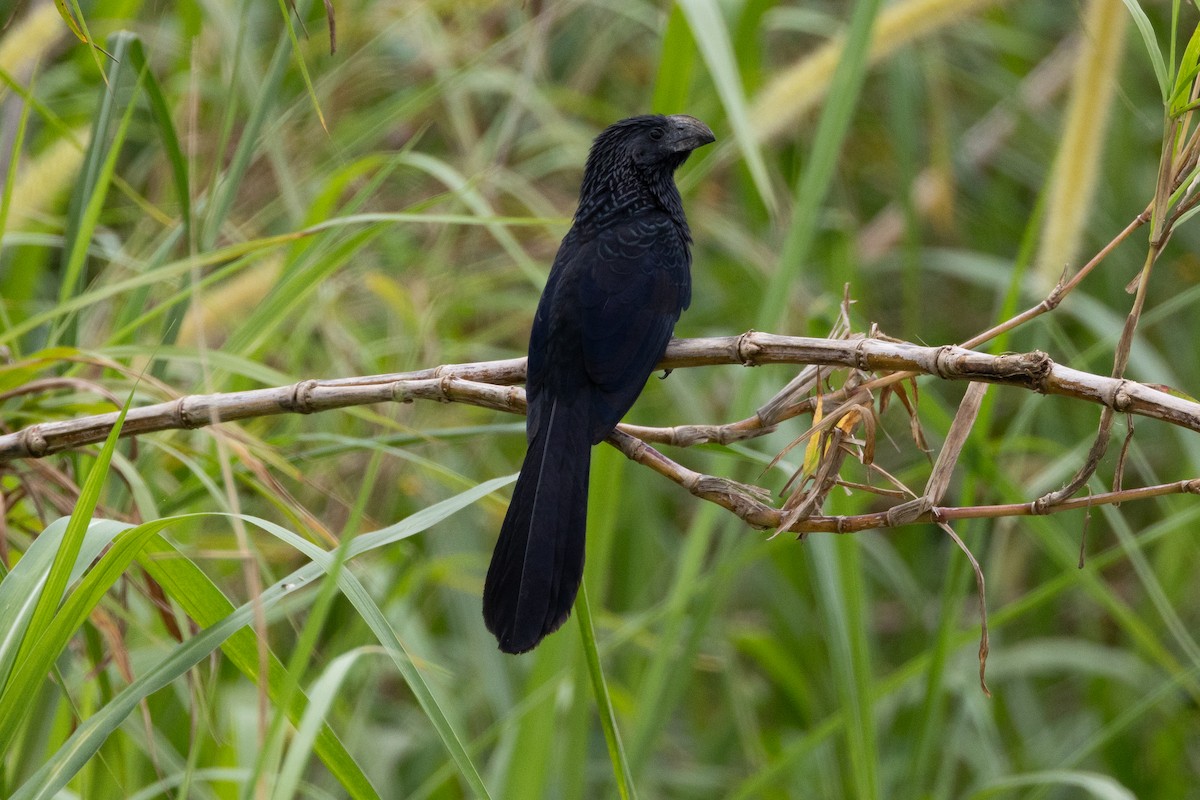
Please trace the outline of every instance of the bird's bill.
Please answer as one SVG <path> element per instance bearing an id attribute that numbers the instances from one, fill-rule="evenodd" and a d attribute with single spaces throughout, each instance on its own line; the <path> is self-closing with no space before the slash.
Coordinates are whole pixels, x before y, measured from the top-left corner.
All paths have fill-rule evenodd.
<path id="1" fill-rule="evenodd" d="M 672 127 L 670 139 L 673 149 L 678 152 L 688 152 L 715 141 L 716 137 L 708 126 L 694 117 L 680 114 L 667 117 Z"/>

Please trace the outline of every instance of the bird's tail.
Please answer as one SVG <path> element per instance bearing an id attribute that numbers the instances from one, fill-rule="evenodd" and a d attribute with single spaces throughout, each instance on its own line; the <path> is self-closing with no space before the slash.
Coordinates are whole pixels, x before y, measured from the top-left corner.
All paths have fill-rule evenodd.
<path id="1" fill-rule="evenodd" d="M 512 654 L 529 651 L 568 618 L 582 578 L 585 547 L 585 529 L 591 446 L 588 436 L 587 403 L 556 399 L 542 413 L 539 428 L 530 444 L 490 563 L 483 595 L 483 613 L 486 626 L 496 636 L 501 650 Z"/>

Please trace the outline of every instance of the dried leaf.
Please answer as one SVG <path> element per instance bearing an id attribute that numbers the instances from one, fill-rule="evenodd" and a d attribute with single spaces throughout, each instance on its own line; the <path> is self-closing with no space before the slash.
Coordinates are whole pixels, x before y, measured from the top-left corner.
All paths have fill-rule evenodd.
<path id="1" fill-rule="evenodd" d="M 976 579 L 980 610 L 981 639 L 978 654 L 980 687 L 985 696 L 990 698 L 992 695 L 986 683 L 986 665 L 989 652 L 989 639 L 984 576 L 978 562 L 973 555 L 970 550 L 950 526 L 944 523 L 939 523 L 939 527 L 948 534 L 958 547 L 966 556 L 971 564 Z"/>
<path id="2" fill-rule="evenodd" d="M 805 456 L 801 470 L 801 475 L 808 475 L 815 472 L 824 451 L 823 437 L 810 437 L 805 452 Z M 823 397 L 819 395 L 816 399 L 816 405 L 813 415 L 813 425 L 814 427 L 823 419 Z"/>
<path id="3" fill-rule="evenodd" d="M 1127 432 L 1122 445 L 1114 470 L 1113 487 L 1113 491 L 1121 491 L 1123 484 L 1123 478 L 1129 450 L 1135 430 L 1134 422 L 1132 415 L 1127 415 Z"/>
<path id="4" fill-rule="evenodd" d="M 933 505 L 940 503 L 948 487 L 959 456 L 977 416 L 989 385 L 981 383 L 970 383 L 967 388 L 942 448 L 939 452 L 926 487 L 924 495 Z"/>

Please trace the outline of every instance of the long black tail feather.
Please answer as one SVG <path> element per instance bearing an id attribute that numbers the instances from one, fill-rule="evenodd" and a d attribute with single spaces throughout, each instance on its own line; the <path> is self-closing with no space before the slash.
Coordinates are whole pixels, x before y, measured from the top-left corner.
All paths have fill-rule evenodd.
<path id="1" fill-rule="evenodd" d="M 539 429 L 529 446 L 488 570 L 483 595 L 483 614 L 487 628 L 496 636 L 502 652 L 525 653 L 562 625 L 569 615 L 582 578 L 585 547 L 585 529 L 591 446 L 588 438 L 587 403 L 582 400 L 572 403 L 559 398 L 543 411 Z"/>

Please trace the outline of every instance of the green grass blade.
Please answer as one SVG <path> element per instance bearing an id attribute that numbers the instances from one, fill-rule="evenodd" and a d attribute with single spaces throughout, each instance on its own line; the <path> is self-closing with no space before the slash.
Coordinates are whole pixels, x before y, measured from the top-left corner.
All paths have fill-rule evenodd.
<path id="1" fill-rule="evenodd" d="M 466 784 L 480 797 L 490 797 L 479 773 L 439 702 L 415 664 L 411 655 L 368 592 L 351 572 L 342 571 L 338 578 L 341 589 L 385 648 L 445 745 Z M 435 522 L 511 481 L 511 477 L 490 480 L 424 511 L 435 511 L 430 516 L 420 511 L 397 525 L 355 538 L 352 555 L 405 538 L 419 532 Z M 247 516 L 248 520 L 289 543 L 314 560 L 314 566 L 329 568 L 333 557 L 315 545 L 268 521 Z"/>
<path id="2" fill-rule="evenodd" d="M 76 565 L 118 441 L 120 431 L 133 396 L 132 392 L 119 413 L 115 424 L 82 486 L 79 498 L 71 515 L 29 619 L 23 640 L 13 660 L 14 669 L 0 694 L 0 751 L 10 742 L 24 710 L 29 707 L 20 699 L 33 696 L 50 667 L 61 651 L 42 645 L 42 634 L 50 625 L 56 614 Z"/>
<path id="3" fill-rule="evenodd" d="M 241 258 L 251 259 L 261 257 L 274 248 L 288 244 L 311 233 L 300 231 L 256 239 L 201 253 L 169 264 L 159 269 L 123 280 L 101 285 L 77 295 L 47 310 L 33 314 L 7 329 L 0 332 L 0 345 L 13 340 L 47 323 L 61 318 L 76 311 L 120 296 L 125 293 L 157 282 L 169 280 L 194 270 Z M 249 266 L 254 262 L 248 259 L 243 266 Z"/>
<path id="4" fill-rule="evenodd" d="M 128 46 L 130 62 L 141 75 L 141 86 L 145 90 L 151 113 L 161 142 L 165 150 L 164 155 L 171 169 L 172 179 L 176 200 L 179 205 L 179 213 L 185 245 L 191 242 L 192 215 L 188 164 L 181 145 L 171 114 L 171 110 L 160 84 L 151 69 L 141 40 L 134 37 Z"/>
<path id="5" fill-rule="evenodd" d="M 1175 79 L 1170 98 L 1169 113 L 1173 116 L 1179 116 L 1190 105 L 1192 85 L 1200 71 L 1200 25 L 1193 30 L 1185 49 Z M 1174 36 L 1171 43 L 1174 50 Z M 1174 14 L 1179 10 L 1175 7 Z M 1171 64 L 1174 59 L 1173 54 Z"/>
<path id="6" fill-rule="evenodd" d="M 687 21 L 679 5 L 673 4 L 669 11 L 663 36 L 654 89 L 652 108 L 655 113 L 670 114 L 685 110 L 694 69 L 696 54 L 695 41 L 688 28 Z"/>
<path id="7" fill-rule="evenodd" d="M 471 214 L 481 219 L 483 224 L 496 241 L 529 279 L 540 287 L 545 281 L 544 268 L 530 257 L 517 239 L 502 225 L 492 220 L 496 215 L 489 200 L 473 185 L 471 180 L 444 160 L 419 152 L 405 152 L 397 156 L 399 163 L 433 177 L 450 191 L 470 210 Z"/>
<path id="8" fill-rule="evenodd" d="M 98 192 L 105 193 L 107 181 L 100 181 L 105 162 L 118 147 L 109 148 L 109 133 L 118 110 L 118 88 L 127 80 L 128 70 L 122 62 L 131 38 L 128 34 L 118 33 L 107 43 L 116 60 L 110 63 L 100 101 L 94 117 L 92 131 L 76 190 L 72 195 L 64 235 L 68 246 L 64 251 L 63 278 L 59 286 L 58 299 L 60 303 L 79 292 L 82 287 L 79 265 L 72 270 L 71 264 L 83 256 L 74 254 L 80 250 L 78 243 L 81 239 L 86 243 L 91 237 L 83 234 L 84 216 L 92 198 Z"/>
<path id="9" fill-rule="evenodd" d="M 288 719 L 287 709 L 293 708 L 301 679 L 318 642 L 319 637 L 337 593 L 337 577 L 343 568 L 353 537 L 346 534 L 334 554 L 333 563 L 322 579 L 317 595 L 307 616 L 301 635 L 292 649 L 278 694 L 273 700 L 275 712 L 271 725 L 260 751 L 249 785 L 257 786 L 261 776 L 279 773 L 278 753 L 281 749 Z M 328 708 L 327 701 L 308 694 L 309 703 L 298 726 L 305 734 L 292 740 L 286 759 L 287 766 L 275 781 L 273 796 L 283 798 L 296 796 L 299 772 L 316 744 L 316 737 L 323 730 L 319 724 Z M 364 492 L 373 483 L 373 479 L 364 486 Z M 378 456 L 372 458 L 372 464 L 378 464 Z"/>
<path id="10" fill-rule="evenodd" d="M 226 350 L 241 355 L 257 352 L 268 343 L 269 338 L 285 326 L 290 314 L 302 305 L 321 284 L 341 268 L 372 241 L 386 231 L 386 227 L 378 224 L 333 241 L 328 248 L 320 248 L 308 251 L 302 259 L 303 263 L 293 269 L 287 270 L 273 289 L 257 308 L 256 313 L 241 326 L 225 345 Z"/>
<path id="11" fill-rule="evenodd" d="M 729 32 L 716 0 L 680 0 L 679 6 L 687 20 L 724 108 L 736 141 L 759 195 L 769 212 L 774 214 L 778 206 L 768 175 L 761 148 L 750 119 L 748 104 L 738 69 Z"/>
<path id="12" fill-rule="evenodd" d="M 140 550 L 140 564 L 204 630 L 175 649 L 170 656 L 146 672 L 79 726 L 68 740 L 17 793 L 13 798 L 49 798 L 89 761 L 111 733 L 117 729 L 143 698 L 172 682 L 219 647 L 249 677 L 258 680 L 258 647 L 250 627 L 257 603 L 268 610 L 297 589 L 320 577 L 334 562 L 334 557 L 282 528 L 253 517 L 243 518 L 302 548 L 317 560 L 270 586 L 261 597 L 233 610 L 225 597 L 191 561 L 179 557 L 174 548 L 159 537 L 153 535 Z M 424 509 L 390 527 L 356 538 L 347 552 L 353 557 L 420 532 L 513 480 L 508 477 L 491 481 Z M 379 797 L 356 764 L 326 726 L 317 738 L 316 750 L 345 788 L 356 798 Z M 287 682 L 281 665 L 272 653 L 267 685 L 274 698 Z M 289 711 L 294 721 L 302 718 L 304 708 L 299 699 Z M 356 580 L 353 584 L 361 602 L 366 592 Z M 382 621 L 382 614 L 374 606 L 375 623 Z M 209 515 L 187 515 L 171 522 Z M 484 787 L 475 771 L 476 789 Z"/>
<path id="13" fill-rule="evenodd" d="M 487 799 L 490 795 L 479 772 L 446 714 L 416 666 L 409 652 L 365 589 L 350 573 L 345 573 L 342 589 L 386 649 L 396 667 L 439 735 L 456 765 L 463 780 L 476 796 Z"/>
<path id="14" fill-rule="evenodd" d="M 170 656 L 143 673 L 101 709 L 79 725 L 65 744 L 15 794 L 12 800 L 49 800 L 85 765 L 144 698 L 178 678 L 220 646 L 240 670 L 254 679 L 258 671 L 258 648 L 249 626 L 258 605 L 267 611 L 297 589 L 320 577 L 334 562 L 334 556 L 274 524 L 252 517 L 243 518 L 295 545 L 315 560 L 267 588 L 262 596 L 230 612 L 224 595 L 186 558 L 162 559 L 175 550 L 158 536 L 150 538 L 141 549 L 141 564 L 204 630 L 175 649 Z M 344 571 L 339 580 L 344 591 L 383 641 L 428 714 L 444 737 L 469 786 L 480 796 L 488 797 L 486 788 L 449 723 L 380 610 L 355 578 Z M 348 554 L 350 558 L 412 536 L 512 481 L 512 476 L 490 481 L 420 511 L 393 526 L 358 537 L 352 543 Z M 345 750 L 330 754 L 330 732 L 317 740 L 316 750 L 353 797 L 379 797 Z M 276 692 L 284 683 L 281 664 L 272 656 L 268 688 Z M 297 707 L 293 719 L 301 719 L 304 709 Z"/>
<path id="15" fill-rule="evenodd" d="M 631 769 L 621 739 L 611 698 L 601 665 L 585 585 L 581 584 L 575 608 L 589 676 L 609 756 L 613 769 L 619 796 L 624 800 L 630 800 L 637 797 Z"/>
<path id="16" fill-rule="evenodd" d="M 505 725 L 515 727 L 515 732 L 508 750 L 511 754 L 502 789 L 497 791 L 497 797 L 546 797 L 548 787 L 554 785 L 559 780 L 546 769 L 529 769 L 530 764 L 551 764 L 556 762 L 563 737 L 561 712 L 556 701 L 560 693 L 555 690 L 562 686 L 565 678 L 563 666 L 571 661 L 570 639 L 562 636 L 552 636 L 544 640 L 535 651 L 522 657 L 522 661 L 532 658 L 533 664 L 521 686 L 519 696 L 523 698 L 544 697 L 544 701 L 534 704 L 527 713 L 505 715 Z"/>
<path id="17" fill-rule="evenodd" d="M 188 162 L 183 152 L 166 97 L 147 59 L 142 42 L 135 38 L 128 47 L 131 64 L 141 75 L 141 86 L 145 91 L 152 117 L 167 161 L 170 167 L 180 223 L 179 235 L 167 238 L 160 246 L 158 254 L 149 260 L 154 265 L 166 260 L 167 254 L 182 240 L 184 252 L 189 252 L 193 244 L 193 226 L 190 181 Z M 174 343 L 183 315 L 182 306 L 170 304 L 161 309 L 166 316 L 161 344 Z M 136 309 L 144 309 L 150 287 L 145 287 L 142 295 L 131 304 Z"/>
<path id="18" fill-rule="evenodd" d="M 325 716 L 338 698 L 340 689 L 350 670 L 362 656 L 373 653 L 369 648 L 359 648 L 342 654 L 333 660 L 306 693 L 310 702 L 296 727 L 296 731 L 290 742 L 287 755 L 277 776 L 272 797 L 278 800 L 285 800 L 300 796 L 300 787 L 303 773 L 324 723 Z M 329 581 L 330 585 L 336 586 L 336 581 Z"/>
<path id="19" fill-rule="evenodd" d="M 258 604 L 268 608 L 278 603 L 287 593 L 282 583 L 269 588 L 260 598 L 246 604 L 175 648 L 171 655 L 144 671 L 131 683 L 95 713 L 82 722 L 64 744 L 13 796 L 12 800 L 50 800 L 92 759 L 106 739 L 117 730 L 142 700 L 180 677 L 237 633 L 251 624 Z"/>
<path id="20" fill-rule="evenodd" d="M 235 608 L 203 571 L 162 538 L 154 538 L 144 547 L 139 563 L 164 590 L 168 597 L 180 605 L 191 619 L 207 629 L 220 623 L 235 612 Z M 268 674 L 264 680 L 259 675 L 259 645 L 250 627 L 233 631 L 224 642 L 217 641 L 226 657 L 245 675 L 256 682 L 263 680 L 273 701 L 281 704 L 283 691 L 290 681 L 282 664 L 273 652 L 268 651 Z M 378 794 L 357 763 L 331 729 L 325 727 L 317 738 L 315 751 L 344 788 L 355 798 L 377 799 Z M 301 583 L 319 577 L 319 570 L 310 565 L 302 577 L 303 569 L 279 582 L 280 587 L 290 585 L 289 592 Z M 291 721 L 299 720 L 304 712 L 306 698 L 297 691 L 284 709 Z M 196 662 L 187 663 L 191 655 L 176 653 L 180 676 Z M 91 746 L 98 748 L 103 742 L 103 736 L 97 732 Z M 252 620 L 253 608 L 251 603 L 242 607 L 250 610 Z M 200 653 L 200 658 L 206 658 L 209 653 Z M 125 713 L 132 711 L 132 704 Z"/>
<path id="21" fill-rule="evenodd" d="M 1089 216 L 1087 209 L 1094 206 L 1094 197 L 1103 175 L 1110 119 L 1119 84 L 1116 78 L 1123 62 L 1128 28 L 1126 14 L 1115 4 L 1103 3 L 1087 20 L 1086 40 L 1075 65 L 1071 91 L 1049 183 L 1040 247 L 1036 262 L 1040 284 L 1048 288 L 1054 286 L 1065 266 L 1076 263 L 1088 229 Z"/>
<path id="22" fill-rule="evenodd" d="M 1180 616 L 1179 612 L 1172 604 L 1152 565 L 1136 545 L 1135 536 L 1127 521 L 1115 513 L 1108 513 L 1111 529 L 1115 534 L 1143 588 L 1167 629 L 1174 639 L 1177 647 L 1190 663 L 1190 668 L 1194 671 L 1200 670 L 1200 647 L 1189 624 Z"/>
<path id="23" fill-rule="evenodd" d="M 60 550 L 70 518 L 59 518 L 46 527 L 32 543 L 21 559 L 0 582 L 0 687 L 5 687 L 36 606 L 54 562 Z M 104 520 L 92 520 L 87 529 L 67 583 L 71 584 L 81 576 L 86 568 L 123 528 L 116 523 Z"/>
<path id="24" fill-rule="evenodd" d="M 879 0 L 857 0 L 847 34 L 846 45 L 833 77 L 828 97 L 818 123 L 812 150 L 793 194 L 793 211 L 775 271 L 763 296 L 755 323 L 766 330 L 778 330 L 792 294 L 789 289 L 797 282 L 807 263 L 820 221 L 820 209 L 828 194 L 867 72 L 870 37 L 881 4 Z"/>
<path id="25" fill-rule="evenodd" d="M 288 37 L 291 43 L 292 50 L 297 56 L 296 63 L 315 114 L 316 114 L 322 128 L 328 131 L 328 127 L 318 99 L 306 64 L 300 53 L 300 44 L 297 38 L 289 7 L 285 0 L 278 0 L 278 4 Z"/>
<path id="26" fill-rule="evenodd" d="M 1171 96 L 1172 79 L 1171 74 L 1173 66 L 1169 67 L 1165 60 L 1152 25 L 1145 12 L 1137 0 L 1122 0 L 1132 16 L 1141 36 L 1144 45 L 1154 70 L 1164 105 L 1169 103 Z"/>
<path id="27" fill-rule="evenodd" d="M 29 117 L 32 109 L 31 104 L 23 103 L 12 144 L 8 154 L 3 187 L 0 191 L 0 239 L 3 239 L 6 230 L 9 211 L 11 206 L 13 190 L 20 161 L 20 156 L 25 140 Z"/>
<path id="28" fill-rule="evenodd" d="M 117 161 L 132 119 L 141 85 L 140 77 L 130 67 L 129 49 L 135 40 L 131 34 L 120 32 L 111 37 L 109 43 L 114 59 L 107 73 L 105 87 L 86 155 L 82 178 L 71 200 L 71 209 L 64 234 L 63 269 L 58 298 L 60 305 L 83 291 L 86 276 L 84 269 L 89 248 L 114 177 Z M 119 109 L 121 114 L 110 139 L 109 130 Z M 74 344 L 68 320 L 64 331 L 70 344 Z"/>
<path id="29" fill-rule="evenodd" d="M 806 268 L 821 219 L 820 209 L 829 191 L 867 71 L 871 33 L 881 4 L 880 0 L 858 0 L 854 7 L 843 54 L 834 72 L 827 100 L 819 120 L 813 146 L 806 165 L 796 184 L 792 199 L 792 212 L 785 239 L 755 316 L 755 325 L 765 330 L 787 329 L 783 322 L 795 286 Z M 743 377 L 734 406 L 736 415 L 744 415 L 750 412 L 760 376 L 756 373 Z"/>
<path id="30" fill-rule="evenodd" d="M 1082 791 L 1085 796 L 1097 798 L 1101 800 L 1137 800 L 1136 795 L 1112 777 L 1096 773 L 1065 770 L 1050 770 L 1040 772 L 1009 776 L 995 781 L 988 786 L 969 795 L 970 800 L 985 800 L 989 798 L 1007 796 L 1021 796 L 1025 793 L 1015 790 L 1027 790 L 1031 787 L 1073 787 Z"/>
<path id="31" fill-rule="evenodd" d="M 875 740 L 874 695 L 866 633 L 868 622 L 865 617 L 865 589 L 862 584 L 863 577 L 857 548 L 861 546 L 855 539 L 825 536 L 808 542 L 813 578 L 821 597 L 821 609 L 825 615 L 825 629 L 829 644 L 831 672 L 841 706 L 845 709 L 849 722 L 845 731 L 849 775 L 855 788 L 854 795 L 859 798 L 881 797 L 877 745 Z"/>
<path id="32" fill-rule="evenodd" d="M 711 579 L 704 571 L 705 562 L 716 546 L 717 560 L 732 559 L 740 543 L 713 542 L 719 530 L 720 516 L 715 507 L 703 507 L 690 525 L 684 540 L 684 546 L 677 557 L 669 591 L 663 601 L 664 617 L 656 632 L 659 640 L 638 689 L 637 714 L 629 739 L 628 756 L 634 776 L 641 777 L 652 760 L 656 742 L 671 720 L 673 711 L 684 697 L 684 682 L 678 679 L 679 664 L 691 664 L 697 656 L 709 623 L 731 582 Z"/>
<path id="33" fill-rule="evenodd" d="M 199 251 L 203 252 L 212 249 L 219 239 L 221 228 L 230 213 L 254 156 L 261 144 L 260 139 L 265 124 L 271 114 L 276 113 L 278 100 L 282 96 L 281 85 L 286 77 L 286 69 L 291 51 L 291 41 L 287 33 L 283 33 L 279 37 L 270 63 L 263 74 L 257 97 L 250 107 L 249 116 L 240 122 L 238 144 L 219 182 L 213 191 L 198 234 Z"/>

